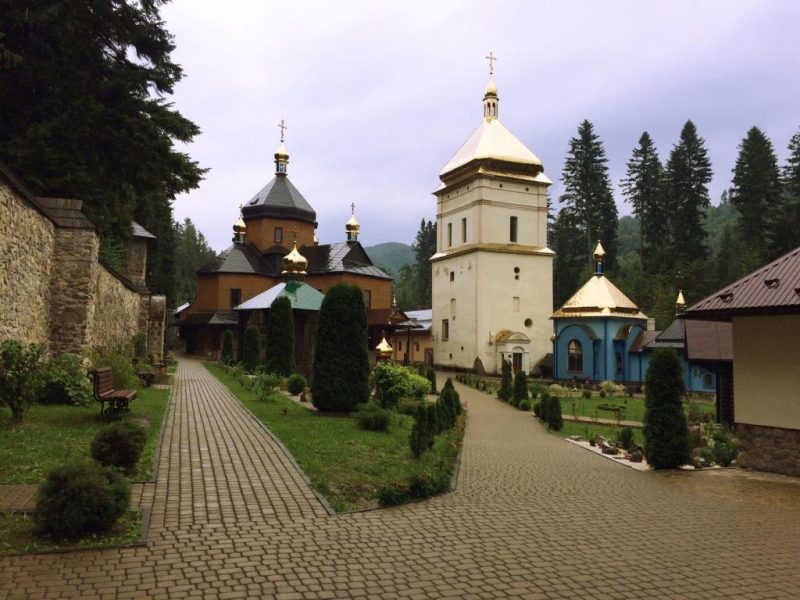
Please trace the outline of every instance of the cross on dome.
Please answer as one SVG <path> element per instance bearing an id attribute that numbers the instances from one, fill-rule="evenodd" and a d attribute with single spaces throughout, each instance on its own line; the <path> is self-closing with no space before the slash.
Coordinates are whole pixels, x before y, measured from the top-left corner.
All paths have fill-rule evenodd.
<path id="1" fill-rule="evenodd" d="M 284 138 L 285 130 L 289 128 L 285 125 L 285 122 L 283 118 L 280 123 L 276 126 L 281 130 L 280 137 L 280 142 L 284 144 Z"/>
<path id="2" fill-rule="evenodd" d="M 487 60 L 489 64 L 489 73 L 491 77 L 493 74 L 493 62 L 499 59 L 492 54 L 491 50 L 489 54 L 485 57 Z"/>

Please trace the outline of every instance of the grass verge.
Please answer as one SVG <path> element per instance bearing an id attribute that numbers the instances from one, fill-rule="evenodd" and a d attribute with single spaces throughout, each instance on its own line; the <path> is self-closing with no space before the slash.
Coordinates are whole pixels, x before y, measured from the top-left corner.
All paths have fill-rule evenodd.
<path id="1" fill-rule="evenodd" d="M 37 536 L 34 522 L 31 516 L 23 513 L 0 513 L 0 554 L 6 554 L 63 551 L 85 549 L 94 549 L 135 544 L 139 541 L 141 535 L 142 521 L 142 513 L 137 511 L 129 511 L 119 519 L 109 532 L 101 535 L 93 535 L 77 540 L 50 540 Z"/>
<path id="2" fill-rule="evenodd" d="M 553 433 L 561 437 L 567 437 L 575 435 L 582 436 L 586 441 L 597 435 L 601 435 L 613 442 L 619 437 L 619 428 L 612 425 L 590 424 L 586 423 L 569 421 L 565 421 L 561 430 Z M 637 428 L 631 428 L 634 435 L 634 442 L 640 446 L 644 446 L 644 437 L 641 429 Z"/>
<path id="3" fill-rule="evenodd" d="M 600 409 L 601 405 L 617 406 L 622 407 L 621 420 L 636 421 L 643 422 L 645 410 L 644 399 L 639 397 L 616 397 L 600 398 L 596 396 L 591 398 L 575 397 L 560 398 L 563 415 L 569 415 L 612 419 L 616 418 L 616 411 Z M 690 410 L 714 415 L 716 408 L 714 402 L 696 401 L 684 403 L 684 411 L 687 415 Z"/>
<path id="4" fill-rule="evenodd" d="M 243 388 L 238 382 L 215 363 L 206 363 L 206 367 L 262 422 L 276 435 L 292 454 L 310 480 L 313 487 L 327 499 L 332 508 L 338 512 L 378 507 L 377 492 L 390 483 L 404 481 L 417 474 L 442 473 L 443 468 L 452 471 L 458 453 L 452 444 L 461 442 L 453 431 L 438 436 L 433 450 L 425 453 L 418 461 L 412 455 L 408 444 L 413 418 L 394 413 L 387 433 L 361 430 L 352 416 L 320 416 L 293 402 L 278 392 L 273 393 L 265 400 L 259 400 L 255 392 Z"/>
<path id="5" fill-rule="evenodd" d="M 6 410 L 0 414 L 0 484 L 42 483 L 48 472 L 58 465 L 91 459 L 90 448 L 91 440 L 107 422 L 98 418 L 99 405 L 95 403 L 88 406 L 46 405 L 33 404 L 21 424 L 14 423 Z M 161 425 L 168 402 L 169 390 L 149 388 L 137 389 L 137 397 L 131 404 L 131 411 L 125 418 L 147 426 L 148 440 L 133 477 L 138 481 L 151 479 L 153 461 Z"/>

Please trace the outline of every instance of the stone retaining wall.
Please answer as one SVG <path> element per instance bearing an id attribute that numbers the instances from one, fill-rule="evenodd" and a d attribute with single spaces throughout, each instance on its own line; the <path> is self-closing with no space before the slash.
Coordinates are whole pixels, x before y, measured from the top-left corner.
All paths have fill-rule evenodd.
<path id="1" fill-rule="evenodd" d="M 800 477 L 800 430 L 787 429 L 738 423 L 737 428 L 740 450 L 738 461 L 740 466 L 747 468 L 778 473 Z"/>
<path id="2" fill-rule="evenodd" d="M 15 338 L 24 342 L 47 345 L 49 336 L 51 259 L 53 255 L 55 236 L 55 225 L 26 201 L 0 175 L 0 340 Z"/>
<path id="3" fill-rule="evenodd" d="M 89 349 L 103 353 L 104 350 L 111 350 L 122 345 L 129 345 L 139 329 L 139 309 L 142 296 L 127 287 L 101 264 L 96 264 L 93 276 L 93 295 L 90 301 L 90 319 L 87 334 L 87 345 Z"/>

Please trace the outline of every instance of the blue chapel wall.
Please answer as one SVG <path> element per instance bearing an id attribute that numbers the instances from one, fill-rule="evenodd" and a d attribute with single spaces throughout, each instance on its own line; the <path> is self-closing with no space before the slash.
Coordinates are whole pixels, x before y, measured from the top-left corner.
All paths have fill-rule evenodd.
<path id="1" fill-rule="evenodd" d="M 685 357 L 685 352 L 681 349 L 675 349 L 682 364 L 682 377 L 687 391 L 701 393 L 716 393 L 716 376 L 713 372 L 698 364 L 689 362 Z M 652 350 L 646 350 L 635 355 L 632 355 L 631 359 L 637 361 L 642 367 L 640 379 L 637 380 L 644 383 L 650 359 L 652 354 Z"/>

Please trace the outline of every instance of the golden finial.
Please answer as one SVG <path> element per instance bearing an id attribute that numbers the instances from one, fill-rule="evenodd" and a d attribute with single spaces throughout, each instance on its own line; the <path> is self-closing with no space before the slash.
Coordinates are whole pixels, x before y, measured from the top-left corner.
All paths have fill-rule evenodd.
<path id="1" fill-rule="evenodd" d="M 295 241 L 292 249 L 282 260 L 282 275 L 305 275 L 308 261 L 298 250 L 296 241 Z"/>
<path id="2" fill-rule="evenodd" d="M 346 234 L 348 242 L 353 242 L 357 241 L 360 230 L 360 225 L 354 215 L 355 205 L 354 201 L 351 205 L 351 215 L 350 219 L 346 222 Z"/>
<path id="3" fill-rule="evenodd" d="M 604 267 L 604 261 L 605 251 L 600 241 L 598 241 L 595 249 L 593 253 L 593 259 L 595 267 L 595 275 L 599 276 L 603 275 Z"/>
<path id="4" fill-rule="evenodd" d="M 393 349 L 386 339 L 385 334 L 381 341 L 376 348 L 376 354 L 379 359 L 387 359 L 391 357 L 393 353 Z"/>

